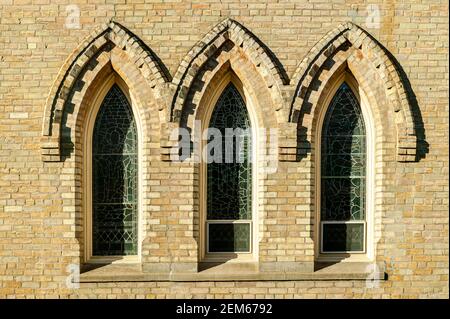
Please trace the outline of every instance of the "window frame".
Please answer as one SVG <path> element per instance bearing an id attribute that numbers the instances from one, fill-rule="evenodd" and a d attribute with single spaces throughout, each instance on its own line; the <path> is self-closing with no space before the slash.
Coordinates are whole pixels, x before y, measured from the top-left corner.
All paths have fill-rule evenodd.
<path id="1" fill-rule="evenodd" d="M 257 260 L 258 250 L 258 203 L 257 199 L 258 189 L 258 153 L 257 151 L 259 143 L 257 124 L 258 122 L 256 115 L 253 110 L 253 100 L 249 98 L 249 94 L 236 75 L 231 70 L 223 76 L 212 94 L 207 100 L 202 103 L 203 113 L 196 119 L 201 121 L 200 132 L 195 132 L 201 136 L 200 148 L 197 152 L 197 156 L 200 156 L 200 170 L 199 193 L 200 202 L 199 215 L 200 232 L 199 237 L 199 261 L 204 262 L 253 262 Z M 252 219 L 239 221 L 237 222 L 250 223 L 250 252 L 210 252 L 208 245 L 209 241 L 208 234 L 208 224 L 212 222 L 222 222 L 219 220 L 207 220 L 207 164 L 203 159 L 203 152 L 206 148 L 207 142 L 203 138 L 203 134 L 209 126 L 213 111 L 221 95 L 230 83 L 234 85 L 244 101 L 248 114 L 252 139 L 251 145 L 252 159 Z M 226 223 L 232 223 L 228 219 Z"/>
<path id="2" fill-rule="evenodd" d="M 83 190 L 82 199 L 83 215 L 84 247 L 83 262 L 90 264 L 121 263 L 137 263 L 141 261 L 142 241 L 143 237 L 142 208 L 142 188 L 143 182 L 141 173 L 143 166 L 141 152 L 142 154 L 142 133 L 140 117 L 136 107 L 136 103 L 125 82 L 118 75 L 113 72 L 102 83 L 93 99 L 88 102 L 89 109 L 87 110 L 86 123 L 83 134 Z M 93 191 L 92 175 L 93 169 L 92 165 L 93 155 L 93 134 L 97 116 L 101 106 L 107 94 L 114 84 L 118 85 L 130 104 L 137 131 L 137 153 L 138 169 L 137 192 L 137 245 L 137 255 L 93 256 Z"/>
<path id="3" fill-rule="evenodd" d="M 375 136 L 372 116 L 367 97 L 352 74 L 347 70 L 335 78 L 334 82 L 328 90 L 319 106 L 320 107 L 318 117 L 315 133 L 316 152 L 315 157 L 315 218 L 314 237 L 315 247 L 314 249 L 316 261 L 330 262 L 339 261 L 372 261 L 374 258 L 374 199 L 375 179 L 374 152 Z M 345 81 L 353 92 L 353 93 L 358 100 L 366 129 L 366 150 L 365 205 L 365 219 L 361 221 L 321 221 L 321 206 L 322 202 L 321 193 L 321 162 L 322 132 L 325 118 L 333 98 L 341 86 Z M 323 224 L 330 223 L 354 223 L 364 224 L 365 237 L 363 243 L 364 251 L 347 251 L 323 252 Z"/>

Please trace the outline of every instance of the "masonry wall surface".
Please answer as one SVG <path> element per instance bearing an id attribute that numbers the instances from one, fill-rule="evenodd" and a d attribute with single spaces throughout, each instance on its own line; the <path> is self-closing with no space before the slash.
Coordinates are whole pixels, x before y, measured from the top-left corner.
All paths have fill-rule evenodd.
<path id="1" fill-rule="evenodd" d="M 305 1 L 186 1 L 30 0 L 0 0 L 0 297 L 87 297 L 110 298 L 130 297 L 147 298 L 183 297 L 355 298 L 448 298 L 448 1 Z M 192 129 L 198 104 L 201 113 L 202 99 L 230 67 L 262 107 L 256 112 L 262 126 L 280 128 L 282 141 L 277 172 L 260 178 L 260 223 L 259 263 L 270 270 L 309 271 L 314 262 L 314 145 L 304 153 L 298 153 L 297 138 L 305 127 L 305 142 L 314 143 L 314 132 L 318 107 L 296 121 L 288 120 L 304 67 L 301 63 L 315 45 L 329 32 L 351 21 L 366 31 L 390 53 L 397 62 L 410 102 L 410 109 L 395 109 L 384 90 L 386 84 L 369 61 L 376 52 L 371 43 L 358 45 L 359 31 L 348 31 L 353 46 L 331 53 L 335 69 L 319 68 L 323 85 L 308 98 L 319 105 L 328 80 L 346 64 L 362 87 L 371 88 L 377 137 L 376 141 L 375 204 L 376 261 L 384 266 L 388 277 L 376 287 L 369 287 L 364 280 L 218 281 L 181 282 L 165 281 L 145 282 L 81 283 L 79 288 L 67 288 L 68 265 L 82 263 L 84 247 L 83 188 L 83 151 L 82 134 L 89 109 L 89 98 L 112 70 L 119 74 L 137 97 L 143 128 L 143 191 L 144 237 L 142 249 L 143 272 L 196 271 L 198 261 L 199 217 L 198 168 L 193 162 L 167 162 L 167 129 L 184 125 Z M 115 23 L 100 41 L 110 41 L 112 45 L 92 54 L 89 66 L 73 81 L 86 81 L 70 99 L 73 110 L 66 109 L 61 131 L 62 154 L 55 154 L 60 145 L 43 133 L 52 125 L 47 99 L 67 60 L 88 37 L 112 21 L 125 28 L 153 51 L 146 62 L 132 64 L 132 57 L 142 53 L 141 47 L 121 48 L 123 32 Z M 207 61 L 193 60 L 189 53 L 207 33 L 223 21 L 222 28 L 230 28 L 220 48 L 213 49 Z M 77 5 L 80 10 L 80 29 L 65 28 L 69 5 Z M 187 66 L 183 61 L 202 63 L 211 71 L 182 77 Z M 240 25 L 250 31 L 260 43 L 249 46 Z M 373 5 L 379 6 L 380 26 L 373 25 Z M 407 137 L 417 137 L 417 145 L 408 140 L 399 151 L 403 130 Z M 194 89 L 184 96 L 175 89 L 184 85 Z M 408 113 L 414 120 L 415 133 L 408 132 Z M 292 159 L 291 142 L 300 158 Z M 245 55 L 253 49 L 261 56 Z M 261 62 L 261 66 L 252 65 L 253 58 Z M 65 152 L 71 142 L 74 149 Z"/>

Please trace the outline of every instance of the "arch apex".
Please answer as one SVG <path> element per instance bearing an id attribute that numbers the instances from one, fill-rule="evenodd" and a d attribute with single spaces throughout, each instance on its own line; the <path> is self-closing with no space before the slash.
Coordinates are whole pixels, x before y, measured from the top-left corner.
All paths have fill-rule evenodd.
<path id="1" fill-rule="evenodd" d="M 169 116 L 171 121 L 176 121 L 174 115 L 182 109 L 186 95 L 185 93 L 189 91 L 195 77 L 199 70 L 211 57 L 215 53 L 229 40 L 235 45 L 242 48 L 248 57 L 253 63 L 266 81 L 269 88 L 276 85 L 280 93 L 283 86 L 289 84 L 289 79 L 282 65 L 271 51 L 252 33 L 239 22 L 229 17 L 227 17 L 216 25 L 199 41 L 194 45 L 179 65 L 172 82 L 175 87 L 175 93 L 172 102 Z"/>

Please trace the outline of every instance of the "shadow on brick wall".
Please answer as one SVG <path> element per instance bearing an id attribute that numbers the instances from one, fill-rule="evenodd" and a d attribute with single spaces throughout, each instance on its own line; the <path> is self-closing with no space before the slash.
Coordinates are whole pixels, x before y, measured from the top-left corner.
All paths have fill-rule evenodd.
<path id="1" fill-rule="evenodd" d="M 400 64 L 394 56 L 390 52 L 386 50 L 386 53 L 393 62 L 395 67 L 398 71 L 403 85 L 405 89 L 413 118 L 414 123 L 414 129 L 416 134 L 417 140 L 416 162 L 421 161 L 419 160 L 424 159 L 429 152 L 429 145 L 426 139 L 424 124 L 422 116 L 418 102 L 416 96 L 406 73 Z"/>

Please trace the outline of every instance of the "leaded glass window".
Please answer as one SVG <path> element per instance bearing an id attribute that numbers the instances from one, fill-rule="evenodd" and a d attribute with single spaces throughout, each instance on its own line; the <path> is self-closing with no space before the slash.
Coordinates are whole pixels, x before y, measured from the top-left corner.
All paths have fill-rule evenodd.
<path id="1" fill-rule="evenodd" d="M 366 155 L 366 134 L 364 121 L 358 99 L 347 84 L 343 83 L 336 93 L 326 113 L 322 130 L 321 149 L 321 206 L 322 252 L 363 252 L 365 248 L 365 221 Z"/>
<path id="2" fill-rule="evenodd" d="M 208 161 L 207 168 L 207 240 L 208 252 L 250 252 L 251 248 L 252 191 L 251 144 L 250 123 L 245 103 L 242 97 L 234 85 L 230 83 L 220 97 L 212 114 L 209 127 L 220 131 L 222 140 L 221 147 L 222 160 L 217 162 Z M 230 136 L 230 129 L 234 131 Z M 211 152 L 208 156 L 214 156 Z M 231 157 L 226 156 L 231 153 Z"/>
<path id="3" fill-rule="evenodd" d="M 92 236 L 94 256 L 131 255 L 137 255 L 137 233 L 138 197 L 137 190 L 138 174 L 137 139 L 137 130 L 130 104 L 124 94 L 118 86 L 114 85 L 107 94 L 99 110 L 94 127 L 93 138 L 92 166 L 93 200 Z"/>

